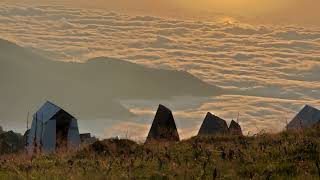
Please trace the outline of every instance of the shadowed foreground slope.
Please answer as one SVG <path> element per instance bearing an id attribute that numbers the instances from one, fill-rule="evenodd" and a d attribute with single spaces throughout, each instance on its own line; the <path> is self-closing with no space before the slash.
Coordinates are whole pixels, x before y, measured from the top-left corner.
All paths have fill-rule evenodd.
<path id="1" fill-rule="evenodd" d="M 155 179 L 318 179 L 320 176 L 320 161 L 319 157 L 320 151 L 320 128 L 302 131 L 290 132 L 284 132 L 276 135 L 262 134 L 255 137 L 228 136 L 197 137 L 177 143 L 157 143 L 142 145 L 137 144 L 129 140 L 109 140 L 99 141 L 74 153 L 59 153 L 47 156 L 41 156 L 35 157 L 31 160 L 24 155 L 2 156 L 0 159 L 0 179 L 17 178 L 31 178 L 39 179 L 56 177 L 56 179 L 148 179 L 152 178 Z"/>

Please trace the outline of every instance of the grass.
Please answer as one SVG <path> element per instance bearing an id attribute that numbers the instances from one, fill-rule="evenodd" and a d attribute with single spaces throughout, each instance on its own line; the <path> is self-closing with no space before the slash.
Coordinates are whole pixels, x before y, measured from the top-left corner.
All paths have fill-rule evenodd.
<path id="1" fill-rule="evenodd" d="M 17 154 L 4 155 L 0 157 L 0 179 L 120 179 L 238 179 L 320 179 L 320 128 L 315 128 L 302 131 L 290 132 L 284 132 L 277 134 L 262 134 L 252 137 L 228 136 L 196 137 L 176 143 L 165 142 L 151 143 L 145 145 L 136 143 L 129 140 L 109 140 L 99 141 L 91 145 L 83 147 L 74 152 L 60 151 L 54 154 L 29 157 L 22 152 Z"/>

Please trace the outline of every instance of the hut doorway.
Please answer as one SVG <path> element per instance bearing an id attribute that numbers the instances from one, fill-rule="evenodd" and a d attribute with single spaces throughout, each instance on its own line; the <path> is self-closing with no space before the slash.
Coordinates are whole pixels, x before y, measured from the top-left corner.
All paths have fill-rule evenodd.
<path id="1" fill-rule="evenodd" d="M 55 119 L 56 121 L 56 148 L 59 149 L 67 149 L 68 147 L 68 135 L 71 122 L 72 116 L 71 116 L 67 113 L 66 113 L 62 110 L 61 110 L 51 119 Z"/>

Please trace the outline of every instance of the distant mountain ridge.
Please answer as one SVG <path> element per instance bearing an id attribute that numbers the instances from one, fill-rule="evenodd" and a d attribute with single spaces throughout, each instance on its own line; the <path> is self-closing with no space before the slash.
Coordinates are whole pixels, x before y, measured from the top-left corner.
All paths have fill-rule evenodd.
<path id="1" fill-rule="evenodd" d="M 151 68 L 114 58 L 102 57 L 91 59 L 84 63 L 54 61 L 36 54 L 26 49 L 8 41 L 0 39 L 0 120 L 18 120 L 25 119 L 26 113 L 30 110 L 34 110 L 41 104 L 47 100 L 50 100 L 62 106 L 80 118 L 120 118 L 132 116 L 130 112 L 117 101 L 120 99 L 162 99 L 171 97 L 188 95 L 193 96 L 215 96 L 222 92 L 221 88 L 207 84 L 194 76 L 186 72 Z"/>

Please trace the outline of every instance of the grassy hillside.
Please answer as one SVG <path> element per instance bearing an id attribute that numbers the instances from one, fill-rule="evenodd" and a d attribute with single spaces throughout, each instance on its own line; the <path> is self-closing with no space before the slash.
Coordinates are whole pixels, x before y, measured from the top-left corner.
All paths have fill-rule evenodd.
<path id="1" fill-rule="evenodd" d="M 22 153 L 18 155 L 8 155 L 0 157 L 0 179 L 67 179 L 170 179 L 287 179 L 320 179 L 320 128 L 315 128 L 297 132 L 285 132 L 278 134 L 260 134 L 254 137 L 222 136 L 194 138 L 177 143 L 166 143 L 164 142 L 144 145 L 140 145 L 128 140 L 106 140 L 97 142 L 89 146 L 83 147 L 76 152 L 60 152 L 50 155 L 41 155 L 33 157 L 28 157 Z"/>

